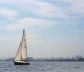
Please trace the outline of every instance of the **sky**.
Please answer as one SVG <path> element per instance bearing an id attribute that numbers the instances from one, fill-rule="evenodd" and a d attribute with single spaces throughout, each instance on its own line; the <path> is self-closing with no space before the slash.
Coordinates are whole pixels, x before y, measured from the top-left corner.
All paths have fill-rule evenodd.
<path id="1" fill-rule="evenodd" d="M 22 33 L 23 29 L 25 29 L 27 41 L 27 51 L 28 57 L 40 58 L 63 57 L 70 57 L 78 55 L 80 55 L 84 57 L 84 0 L 0 0 L 0 57 L 15 57 L 16 54 L 22 37 Z"/>

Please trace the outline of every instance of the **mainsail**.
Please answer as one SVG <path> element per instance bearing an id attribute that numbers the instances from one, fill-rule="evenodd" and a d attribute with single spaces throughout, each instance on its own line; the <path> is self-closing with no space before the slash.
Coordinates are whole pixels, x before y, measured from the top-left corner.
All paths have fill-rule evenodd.
<path id="1" fill-rule="evenodd" d="M 25 60 L 26 60 L 27 56 L 27 44 L 26 37 L 25 30 L 23 30 L 22 43 L 22 59 Z"/>
<path id="2" fill-rule="evenodd" d="M 16 55 L 15 60 L 16 61 L 26 60 L 27 56 L 27 44 L 26 37 L 25 30 L 23 30 L 22 41 L 23 42 L 20 42 L 19 48 Z"/>

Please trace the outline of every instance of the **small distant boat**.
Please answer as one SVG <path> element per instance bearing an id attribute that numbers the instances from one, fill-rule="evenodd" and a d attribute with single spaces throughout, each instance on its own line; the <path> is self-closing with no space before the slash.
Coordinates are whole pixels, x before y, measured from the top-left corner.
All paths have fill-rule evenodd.
<path id="1" fill-rule="evenodd" d="M 23 30 L 22 41 L 20 43 L 19 48 L 16 55 L 14 62 L 14 65 L 29 65 L 31 63 L 28 63 L 27 58 L 27 44 L 26 37 L 25 30 Z"/>

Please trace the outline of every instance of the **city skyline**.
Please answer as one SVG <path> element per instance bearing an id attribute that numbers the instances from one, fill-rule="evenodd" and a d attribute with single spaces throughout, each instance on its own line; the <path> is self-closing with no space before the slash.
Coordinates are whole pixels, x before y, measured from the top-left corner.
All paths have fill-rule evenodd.
<path id="1" fill-rule="evenodd" d="M 84 0 L 51 0 L 13 0 L 0 0 L 0 57 L 15 57 L 17 51 L 19 46 L 19 42 L 21 41 L 22 32 L 24 28 L 25 29 L 27 41 L 27 45 L 28 51 L 27 49 L 28 55 L 28 57 L 40 58 L 60 57 L 70 57 L 78 55 L 80 55 L 84 57 L 84 4 Z"/>

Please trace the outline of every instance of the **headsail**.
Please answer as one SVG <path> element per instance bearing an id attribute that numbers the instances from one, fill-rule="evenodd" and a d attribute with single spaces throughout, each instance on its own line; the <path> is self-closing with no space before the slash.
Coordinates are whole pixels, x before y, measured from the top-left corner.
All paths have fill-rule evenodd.
<path id="1" fill-rule="evenodd" d="M 23 30 L 22 43 L 22 59 L 25 60 L 26 60 L 27 56 L 27 44 L 26 37 L 25 30 Z"/>
<path id="2" fill-rule="evenodd" d="M 20 43 L 19 48 L 16 55 L 15 60 L 16 61 L 20 61 L 22 58 L 22 53 L 21 42 Z"/>

